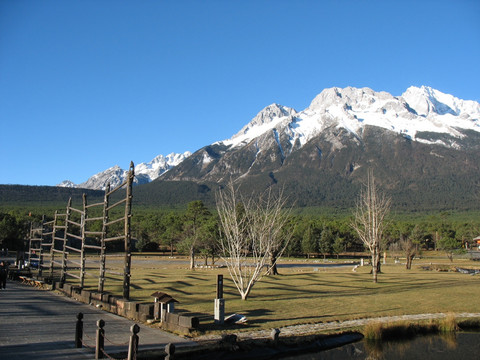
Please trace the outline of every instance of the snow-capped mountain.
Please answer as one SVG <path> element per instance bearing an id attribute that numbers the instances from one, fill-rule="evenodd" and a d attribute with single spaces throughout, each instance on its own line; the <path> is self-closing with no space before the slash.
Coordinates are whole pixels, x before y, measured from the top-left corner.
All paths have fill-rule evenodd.
<path id="1" fill-rule="evenodd" d="M 368 88 L 361 89 L 349 87 L 344 89 L 334 88 L 327 89 L 322 92 L 313 100 L 308 108 L 299 113 L 292 109 L 276 104 L 272 104 L 264 109 L 247 125 L 238 133 L 230 139 L 222 141 L 223 145 L 241 146 L 267 132 L 278 132 L 281 128 L 289 135 L 292 145 L 298 141 L 298 146 L 302 146 L 331 126 L 345 129 L 358 136 L 367 125 L 380 127 L 409 137 L 415 141 L 429 142 L 417 134 L 424 132 L 445 133 L 457 138 L 463 137 L 462 130 L 472 130 L 480 132 L 480 103 L 473 101 L 465 101 L 426 86 L 409 88 L 399 97 L 393 96 L 386 92 L 376 92 Z"/>
<path id="2" fill-rule="evenodd" d="M 135 166 L 135 174 L 134 185 L 143 184 L 154 180 L 167 171 L 178 164 L 192 154 L 188 151 L 182 154 L 172 153 L 166 156 L 160 155 L 156 156 L 154 159 L 147 163 L 141 163 Z M 104 190 L 108 182 L 110 182 L 111 187 L 115 187 L 122 183 L 126 178 L 128 174 L 128 169 L 125 170 L 116 165 L 108 169 L 92 176 L 87 181 L 77 185 L 67 179 L 57 186 L 64 187 Z"/>
<path id="3" fill-rule="evenodd" d="M 333 202 L 337 199 L 347 202 L 354 198 L 368 168 L 374 168 L 380 182 L 402 199 L 411 197 L 412 201 L 425 197 L 431 203 L 441 201 L 440 191 L 459 201 L 468 192 L 472 193 L 475 186 L 472 179 L 480 179 L 480 104 L 474 101 L 462 100 L 429 87 L 409 87 L 401 96 L 394 96 L 386 92 L 376 92 L 368 88 L 334 88 L 326 89 L 313 99 L 309 107 L 299 112 L 285 106 L 274 104 L 268 106 L 261 111 L 243 128 L 229 139 L 219 141 L 200 149 L 161 177 L 165 181 L 188 181 L 198 183 L 221 184 L 232 179 L 252 189 L 280 184 L 288 190 L 294 199 L 303 199 L 305 205 L 316 205 L 320 199 Z"/>

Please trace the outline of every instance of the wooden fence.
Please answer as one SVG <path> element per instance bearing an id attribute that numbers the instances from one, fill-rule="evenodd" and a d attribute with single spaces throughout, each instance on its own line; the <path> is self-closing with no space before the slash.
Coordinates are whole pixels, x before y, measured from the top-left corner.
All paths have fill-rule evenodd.
<path id="1" fill-rule="evenodd" d="M 103 202 L 88 204 L 87 196 L 83 194 L 83 205 L 81 209 L 73 207 L 71 197 L 68 202 L 64 213 L 55 212 L 53 220 L 46 222 L 44 215 L 40 227 L 30 226 L 29 247 L 27 254 L 29 263 L 38 262 L 38 276 L 42 276 L 52 282 L 58 279 L 62 285 L 69 277 L 77 280 L 79 287 L 84 288 L 86 276 L 98 278 L 98 292 L 103 293 L 107 273 L 123 277 L 123 299 L 130 299 L 131 245 L 132 189 L 134 177 L 134 165 L 131 161 L 126 180 L 112 189 L 109 182 L 106 186 Z M 114 242 L 123 242 L 123 273 L 113 272 L 107 268 L 107 258 L 115 255 L 107 253 L 108 244 Z M 114 203 L 111 202 L 112 195 L 122 190 L 125 189 L 125 195 Z M 91 259 L 90 264 L 95 264 L 94 253 L 99 256 L 98 267 L 87 267 L 87 258 Z"/>

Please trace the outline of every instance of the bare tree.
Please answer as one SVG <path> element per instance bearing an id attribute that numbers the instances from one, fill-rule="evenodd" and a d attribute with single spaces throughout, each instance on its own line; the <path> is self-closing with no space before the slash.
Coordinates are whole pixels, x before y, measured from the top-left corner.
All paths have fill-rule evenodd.
<path id="1" fill-rule="evenodd" d="M 220 255 L 227 265 L 230 275 L 238 290 L 243 300 L 247 299 L 255 283 L 259 281 L 264 274 L 261 270 L 267 265 L 267 272 L 275 265 L 288 243 L 289 236 L 282 231 L 288 219 L 288 210 L 283 209 L 286 201 L 281 191 L 278 196 L 273 196 L 269 189 L 263 196 L 253 196 L 246 198 L 240 194 L 239 190 L 231 180 L 226 188 L 217 192 L 216 203 L 219 218 L 221 235 L 220 244 Z M 271 264 L 266 265 L 269 259 Z"/>
<path id="2" fill-rule="evenodd" d="M 380 262 L 380 246 L 385 225 L 385 219 L 390 210 L 391 199 L 377 189 L 374 176 L 372 170 L 368 170 L 367 182 L 361 191 L 356 206 L 355 214 L 352 226 L 356 231 L 363 243 L 369 250 L 371 254 L 371 259 L 373 282 L 377 282 L 378 267 Z"/>

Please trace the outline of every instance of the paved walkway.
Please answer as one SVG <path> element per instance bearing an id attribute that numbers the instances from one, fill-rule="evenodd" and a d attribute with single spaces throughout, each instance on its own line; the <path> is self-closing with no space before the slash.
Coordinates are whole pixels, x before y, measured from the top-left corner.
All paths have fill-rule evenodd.
<path id="1" fill-rule="evenodd" d="M 50 291 L 41 290 L 12 281 L 7 281 L 7 290 L 0 290 L 0 359 L 47 359 L 51 360 L 60 359 L 94 359 L 96 321 L 102 318 L 105 322 L 105 351 L 112 354 L 127 351 L 130 334 L 130 328 L 135 322 L 98 309 L 89 305 L 82 304 L 63 296 Z M 174 343 L 178 346 L 195 344 L 189 340 L 160 330 L 140 325 L 139 340 L 139 350 L 154 349 L 160 349 L 169 343 Z M 80 312 L 84 313 L 84 342 L 93 348 L 74 349 L 74 342 L 76 315 Z"/>

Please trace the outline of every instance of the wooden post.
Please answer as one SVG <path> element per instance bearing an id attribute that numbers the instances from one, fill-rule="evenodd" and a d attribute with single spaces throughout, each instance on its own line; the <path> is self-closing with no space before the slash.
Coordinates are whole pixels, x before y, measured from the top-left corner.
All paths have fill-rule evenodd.
<path id="1" fill-rule="evenodd" d="M 30 265 L 31 259 L 32 239 L 34 235 L 32 234 L 34 233 L 33 228 L 33 222 L 30 222 L 29 240 L 28 251 L 28 256 L 27 261 Z"/>
<path id="2" fill-rule="evenodd" d="M 124 271 L 123 294 L 123 299 L 129 300 L 130 281 L 131 253 L 131 217 L 132 195 L 132 189 L 134 177 L 134 165 L 131 161 L 127 180 L 126 191 L 125 216 L 125 226 L 124 230 L 125 242 L 125 258 Z"/>
<path id="3" fill-rule="evenodd" d="M 58 215 L 58 211 L 56 210 L 55 212 L 53 225 L 52 230 L 51 240 L 50 257 L 50 278 L 53 284 L 54 267 L 55 251 L 55 242 L 57 221 Z"/>
<path id="4" fill-rule="evenodd" d="M 110 187 L 110 183 L 107 183 L 105 190 L 104 202 L 103 213 L 103 220 L 101 240 L 100 263 L 100 274 L 98 288 L 98 293 L 103 293 L 104 284 L 105 280 L 106 255 L 106 244 L 105 240 L 107 236 L 108 211 Z"/>
<path id="5" fill-rule="evenodd" d="M 83 312 L 82 314 L 81 312 L 77 314 L 77 318 L 75 336 L 75 347 L 78 348 L 82 348 L 83 330 Z"/>
<path id="6" fill-rule="evenodd" d="M 102 359 L 104 355 L 103 350 L 104 350 L 104 346 L 105 330 L 102 328 L 106 325 L 105 324 L 104 320 L 98 320 L 97 322 L 96 339 L 95 360 Z"/>
<path id="7" fill-rule="evenodd" d="M 85 235 L 86 227 L 86 222 L 85 220 L 87 216 L 87 197 L 85 193 L 84 193 L 82 197 L 83 199 L 83 212 L 81 215 L 81 241 L 80 264 L 80 287 L 82 288 L 84 287 L 85 271 L 86 260 L 85 253 L 85 249 L 86 233 Z"/>
<path id="8" fill-rule="evenodd" d="M 128 352 L 127 360 L 135 360 L 137 355 L 138 351 L 139 338 L 137 334 L 139 333 L 140 329 L 140 328 L 137 324 L 133 324 L 130 329 L 132 334 L 130 338 Z"/>
<path id="9" fill-rule="evenodd" d="M 42 215 L 42 222 L 41 229 L 42 227 L 40 238 L 40 244 L 39 248 L 40 248 L 38 256 L 39 260 L 38 261 L 38 276 L 40 277 L 42 276 L 43 258 L 43 245 L 45 229 L 45 215 Z"/>
<path id="10" fill-rule="evenodd" d="M 71 212 L 71 210 L 72 198 L 70 197 L 67 204 L 65 219 L 65 224 L 63 241 L 62 254 L 62 266 L 60 282 L 62 288 L 65 282 L 66 278 L 67 266 L 67 255 L 66 250 L 67 242 L 68 222 L 70 218 Z M 52 282 L 53 284 L 53 280 L 52 278 Z"/>

